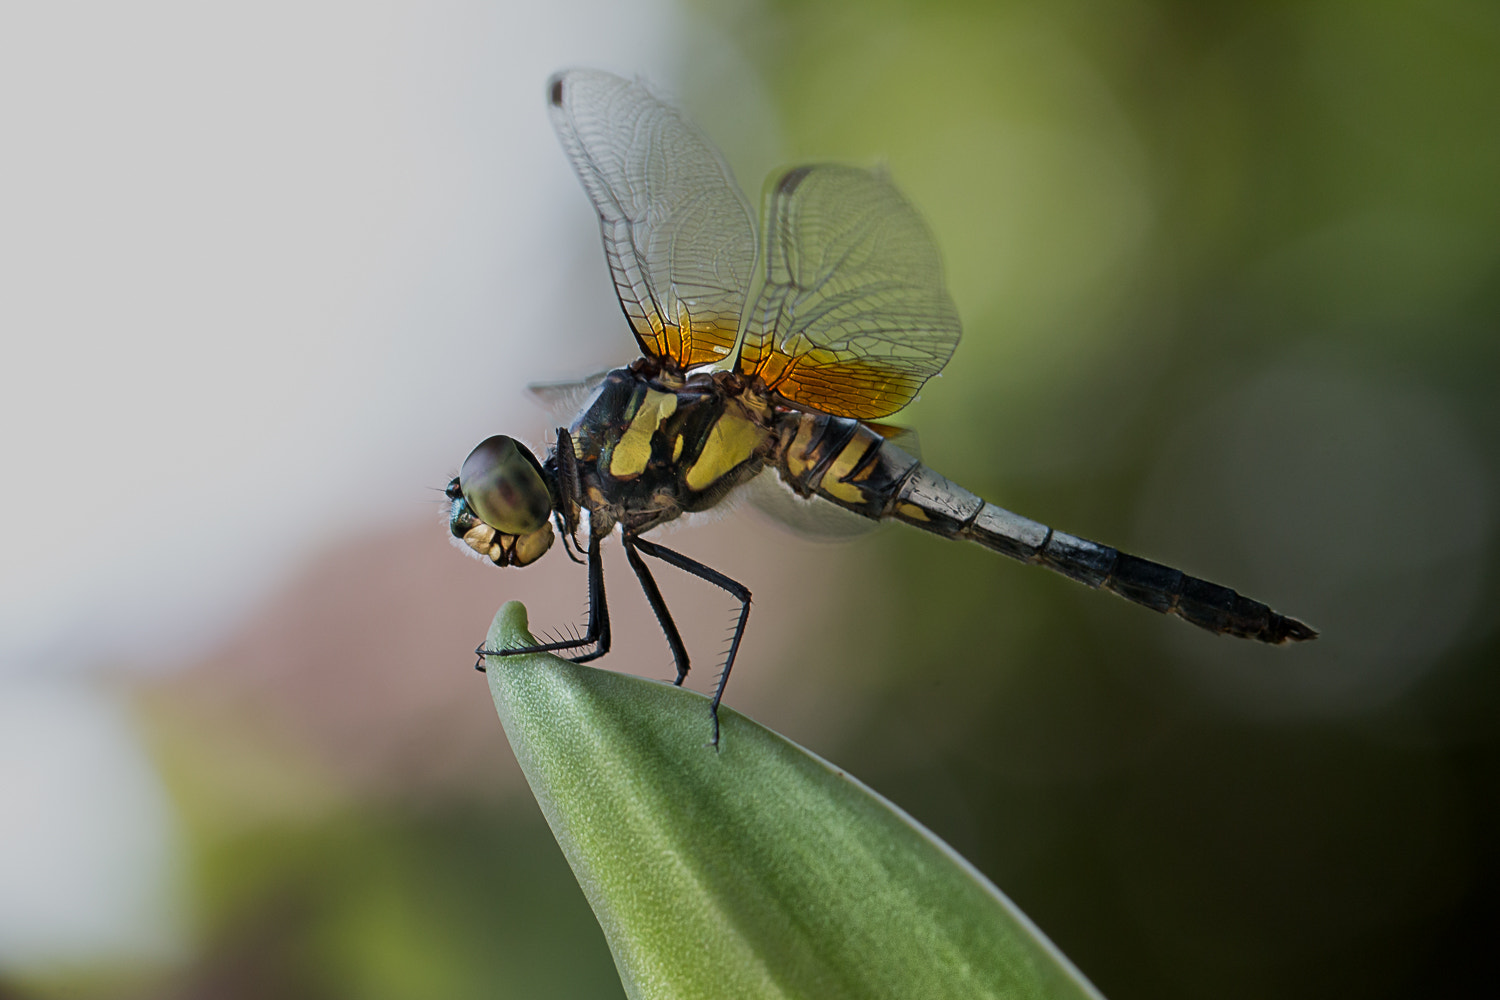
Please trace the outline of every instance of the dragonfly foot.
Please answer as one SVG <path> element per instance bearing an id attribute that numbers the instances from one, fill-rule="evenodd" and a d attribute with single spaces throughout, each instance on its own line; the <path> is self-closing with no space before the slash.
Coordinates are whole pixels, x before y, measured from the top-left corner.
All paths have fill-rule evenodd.
<path id="1" fill-rule="evenodd" d="M 712 747 L 716 754 L 720 749 L 720 726 L 718 712 L 718 704 L 715 703 L 710 705 L 710 711 L 712 730 L 712 736 L 710 741 L 707 745 Z"/>

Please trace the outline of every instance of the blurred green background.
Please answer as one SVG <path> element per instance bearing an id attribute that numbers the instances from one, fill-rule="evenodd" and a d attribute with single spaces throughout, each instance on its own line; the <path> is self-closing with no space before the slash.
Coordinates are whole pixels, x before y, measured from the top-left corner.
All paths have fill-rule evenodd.
<path id="1" fill-rule="evenodd" d="M 659 67 L 624 65 L 670 87 L 729 156 L 749 193 L 777 161 L 883 162 L 937 233 L 966 332 L 950 368 L 903 417 L 920 431 L 927 463 L 1006 508 L 1236 588 L 1323 630 L 1317 643 L 1277 650 L 1215 637 L 978 549 L 892 529 L 839 549 L 770 540 L 736 518 L 671 543 L 710 560 L 709 535 L 745 532 L 762 562 L 714 562 L 758 593 L 750 627 L 767 645 L 742 658 L 727 700 L 848 769 L 926 823 L 996 882 L 1111 997 L 1470 997 L 1500 992 L 1493 955 L 1500 942 L 1500 701 L 1495 524 L 1500 447 L 1500 7 L 1486 0 L 1431 2 L 763 2 L 740 0 L 667 9 L 672 32 Z M 0 996 L 381 998 L 621 995 L 601 934 L 495 732 L 472 755 L 507 777 L 429 780 L 429 734 L 372 750 L 373 731 L 431 706 L 340 722 L 365 697 L 357 670 L 307 704 L 318 753 L 287 739 L 277 713 L 188 676 L 129 685 L 129 697 L 178 819 L 181 945 L 164 953 L 12 967 Z M 526 599 L 535 623 L 567 619 L 582 598 L 581 579 L 559 598 L 454 558 L 431 518 L 420 543 L 440 551 L 422 586 L 485 586 L 443 625 L 452 647 L 403 653 L 418 678 L 457 672 L 502 597 Z M 627 333 L 610 305 L 581 192 L 557 225 L 584 235 L 577 258 L 558 261 L 585 290 L 578 329 L 548 330 L 557 358 L 535 377 L 584 373 L 620 359 Z M 375 619 L 368 604 L 305 622 L 312 646 L 285 647 L 265 661 L 303 663 L 300 684 L 418 611 L 396 600 Z M 467 42 L 496 61 L 524 45 L 498 5 Z M 644 610 L 612 563 L 620 616 Z M 665 652 L 652 646 L 643 664 L 605 662 L 665 677 Z M 373 763 L 374 780 L 330 764 L 341 753 Z M 464 689 L 473 718 L 492 711 L 478 682 Z M 812 586 L 778 559 L 826 566 Z M 540 76 L 525 97 L 543 123 Z M 779 617 L 777 599 L 804 605 L 803 615 Z"/>

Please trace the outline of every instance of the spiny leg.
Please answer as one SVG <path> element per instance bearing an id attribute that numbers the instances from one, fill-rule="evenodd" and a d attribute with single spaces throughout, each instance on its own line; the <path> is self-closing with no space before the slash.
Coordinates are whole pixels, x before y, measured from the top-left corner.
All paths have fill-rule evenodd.
<path id="1" fill-rule="evenodd" d="M 751 592 L 740 583 L 695 560 L 653 542 L 638 538 L 633 542 L 645 554 L 661 560 L 715 585 L 728 592 L 740 602 L 741 608 L 719 680 L 711 704 L 712 732 L 712 744 L 717 747 L 719 740 L 718 710 L 748 619 L 751 601 Z"/>
<path id="2" fill-rule="evenodd" d="M 678 686 L 682 685 L 689 671 L 689 656 L 679 632 L 652 574 L 636 550 L 637 540 L 627 533 L 622 536 L 627 558 L 664 633 L 672 653 L 677 673 L 674 683 Z"/>
<path id="3" fill-rule="evenodd" d="M 508 656 L 576 649 L 593 645 L 593 650 L 570 658 L 574 663 L 585 663 L 605 655 L 609 650 L 611 636 L 600 549 L 601 538 L 591 535 L 588 549 L 589 607 L 589 621 L 585 635 L 575 639 L 504 649 L 487 649 L 482 645 L 476 649 L 476 669 L 484 671 L 484 659 L 488 656 Z"/>

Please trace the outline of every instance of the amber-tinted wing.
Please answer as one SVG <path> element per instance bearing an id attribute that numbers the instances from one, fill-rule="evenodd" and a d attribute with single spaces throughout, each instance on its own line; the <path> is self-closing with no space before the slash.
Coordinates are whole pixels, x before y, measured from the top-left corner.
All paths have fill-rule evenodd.
<path id="1" fill-rule="evenodd" d="M 712 144 L 677 111 L 656 99 L 639 83 L 595 71 L 569 71 L 549 80 L 549 112 L 558 136 L 599 215 L 605 253 L 622 307 L 644 352 L 685 368 L 726 359 L 733 345 L 754 263 L 755 243 L 752 213 L 730 170 Z"/>
<path id="2" fill-rule="evenodd" d="M 943 369 L 961 337 L 958 313 L 946 290 L 939 251 L 922 218 L 882 173 L 842 166 L 822 165 L 789 169 L 768 180 L 762 211 L 761 289 L 749 316 L 737 370 L 761 375 L 775 391 L 795 404 L 844 417 L 873 420 L 897 411 L 913 399 L 925 381 Z"/>

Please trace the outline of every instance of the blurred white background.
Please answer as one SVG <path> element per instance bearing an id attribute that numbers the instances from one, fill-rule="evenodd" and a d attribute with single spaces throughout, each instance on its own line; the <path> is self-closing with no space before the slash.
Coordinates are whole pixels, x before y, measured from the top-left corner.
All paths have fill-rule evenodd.
<path id="1" fill-rule="evenodd" d="M 317 546 L 419 519 L 439 532 L 436 494 L 472 444 L 503 426 L 539 427 L 521 388 L 536 376 L 585 374 L 627 353 L 626 339 L 584 329 L 583 317 L 613 317 L 592 219 L 549 129 L 542 96 L 547 75 L 567 65 L 591 65 L 671 83 L 684 32 L 663 3 L 319 2 L 214 4 L 154 2 L 13 4 L 0 11 L 0 363 L 4 490 L 0 494 L 0 965 L 172 951 L 172 825 L 163 792 L 107 679 L 111 669 L 164 670 L 202 653 Z M 585 256 L 601 278 L 584 289 L 567 280 Z M 587 343 L 600 346 L 594 357 L 565 353 Z"/>

